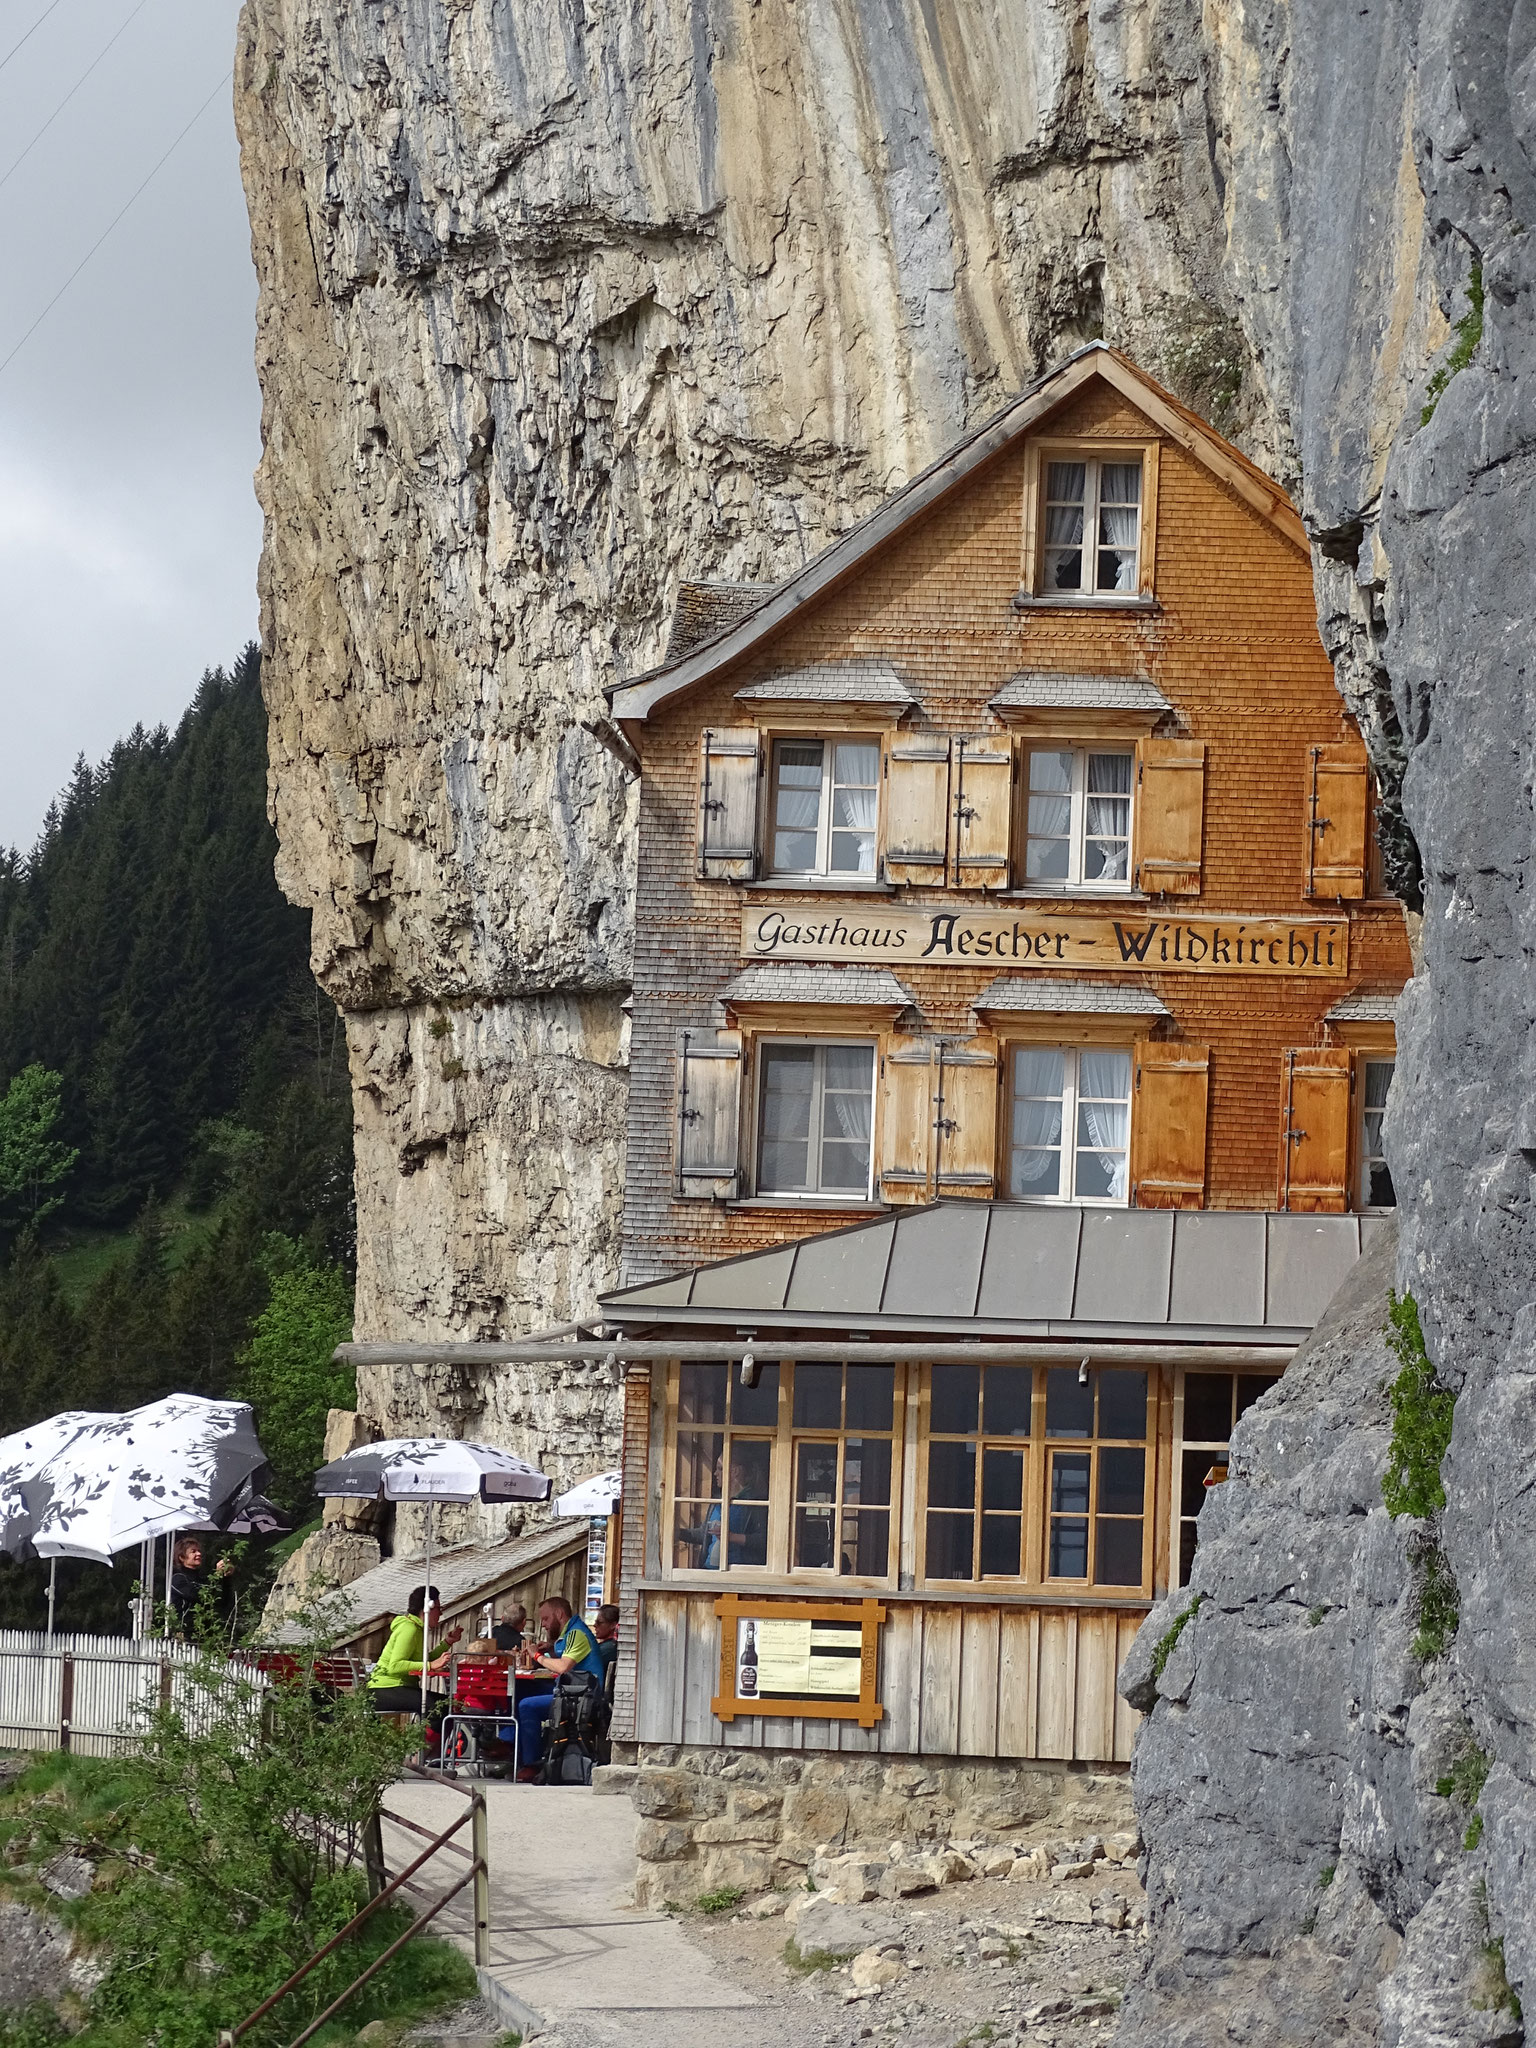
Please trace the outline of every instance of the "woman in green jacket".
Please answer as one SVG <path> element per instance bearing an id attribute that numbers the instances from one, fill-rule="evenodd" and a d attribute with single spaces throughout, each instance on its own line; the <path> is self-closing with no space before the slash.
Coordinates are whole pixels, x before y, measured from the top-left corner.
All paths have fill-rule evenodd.
<path id="1" fill-rule="evenodd" d="M 419 1586 L 410 1593 L 406 1612 L 395 1617 L 382 1653 L 367 1685 L 371 1706 L 379 1713 L 417 1713 L 421 1712 L 424 1645 L 429 1636 L 436 1638 L 440 1619 L 439 1593 L 436 1587 Z M 443 1667 L 437 1660 L 463 1633 L 456 1625 L 436 1640 L 426 1664 L 430 1674 Z"/>

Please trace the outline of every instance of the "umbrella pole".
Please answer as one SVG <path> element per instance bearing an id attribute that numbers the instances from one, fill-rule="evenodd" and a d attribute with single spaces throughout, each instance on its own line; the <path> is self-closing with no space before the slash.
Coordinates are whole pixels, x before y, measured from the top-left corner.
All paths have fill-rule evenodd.
<path id="1" fill-rule="evenodd" d="M 423 1643 L 421 1677 L 421 1710 L 423 1725 L 423 1757 L 425 1762 L 426 1728 L 428 1709 L 428 1666 L 430 1651 L 429 1631 L 426 1624 L 431 1608 L 431 1559 L 433 1502 L 430 1496 L 426 1502 L 424 1544 L 424 1584 L 426 1588 L 423 1605 Z"/>
<path id="2" fill-rule="evenodd" d="M 55 1631 L 55 1611 L 56 1589 L 57 1556 L 50 1558 L 47 1600 L 47 1633 L 51 1643 Z"/>

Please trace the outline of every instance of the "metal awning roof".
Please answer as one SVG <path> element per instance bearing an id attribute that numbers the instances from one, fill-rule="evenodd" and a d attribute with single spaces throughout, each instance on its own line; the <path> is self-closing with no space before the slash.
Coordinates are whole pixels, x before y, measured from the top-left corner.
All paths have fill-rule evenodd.
<path id="1" fill-rule="evenodd" d="M 1031 1206 L 1007 1202 L 944 1200 L 606 1294 L 600 1304 L 604 1320 L 614 1325 L 721 1326 L 740 1332 L 854 1330 L 889 1338 L 897 1332 L 1060 1341 L 1293 1345 L 1301 1343 L 1386 1217 Z"/>

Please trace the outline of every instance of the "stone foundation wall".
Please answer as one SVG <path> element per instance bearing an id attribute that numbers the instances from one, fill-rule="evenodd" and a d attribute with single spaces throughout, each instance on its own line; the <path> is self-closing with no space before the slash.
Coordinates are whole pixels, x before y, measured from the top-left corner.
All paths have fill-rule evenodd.
<path id="1" fill-rule="evenodd" d="M 613 1765 L 598 1775 L 599 1789 L 631 1796 L 638 1813 L 635 1897 L 638 1906 L 691 1905 L 702 1894 L 732 1886 L 751 1891 L 803 1889 L 815 1866 L 861 1853 L 888 1866 L 892 1897 L 978 1874 L 989 1858 L 1001 1867 L 1001 1854 L 1034 1866 L 1031 1850 L 1063 1834 L 1136 1833 L 1127 1767 L 1050 1761 L 947 1760 L 615 1744 Z"/>

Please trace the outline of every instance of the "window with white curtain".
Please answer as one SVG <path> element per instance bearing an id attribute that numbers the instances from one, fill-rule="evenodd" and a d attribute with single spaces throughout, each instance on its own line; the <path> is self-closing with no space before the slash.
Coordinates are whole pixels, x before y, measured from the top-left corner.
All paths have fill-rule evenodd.
<path id="1" fill-rule="evenodd" d="M 1142 464 L 1139 457 L 1131 460 L 1052 460 L 1045 464 L 1042 576 L 1042 594 L 1087 596 L 1136 595 L 1139 591 L 1139 544 L 1142 492 Z"/>
<path id="2" fill-rule="evenodd" d="M 1129 888 L 1134 755 L 1130 749 L 1034 747 L 1028 757 L 1025 886 L 1102 889 Z"/>
<path id="3" fill-rule="evenodd" d="M 1365 1059 L 1363 1063 L 1360 1152 L 1360 1203 L 1364 1209 L 1388 1209 L 1396 1206 L 1392 1177 L 1384 1152 L 1382 1130 L 1387 1098 L 1395 1067 L 1394 1059 Z"/>
<path id="4" fill-rule="evenodd" d="M 1037 1202 L 1123 1205 L 1127 1202 L 1132 1062 L 1130 1050 L 1093 1047 L 1073 1048 L 1031 1045 L 1014 1047 L 1011 1066 L 1012 1093 L 1008 1190 L 1014 1199 Z"/>
<path id="5" fill-rule="evenodd" d="M 875 1047 L 870 1043 L 845 1044 L 760 1040 L 759 1127 L 756 1186 L 761 1194 L 824 1195 L 842 1199 L 865 1199 L 870 1193 Z"/>
<path id="6" fill-rule="evenodd" d="M 774 874 L 874 876 L 881 747 L 877 738 L 852 737 L 827 739 L 799 738 L 781 740 L 775 745 L 770 834 L 770 868 Z"/>

